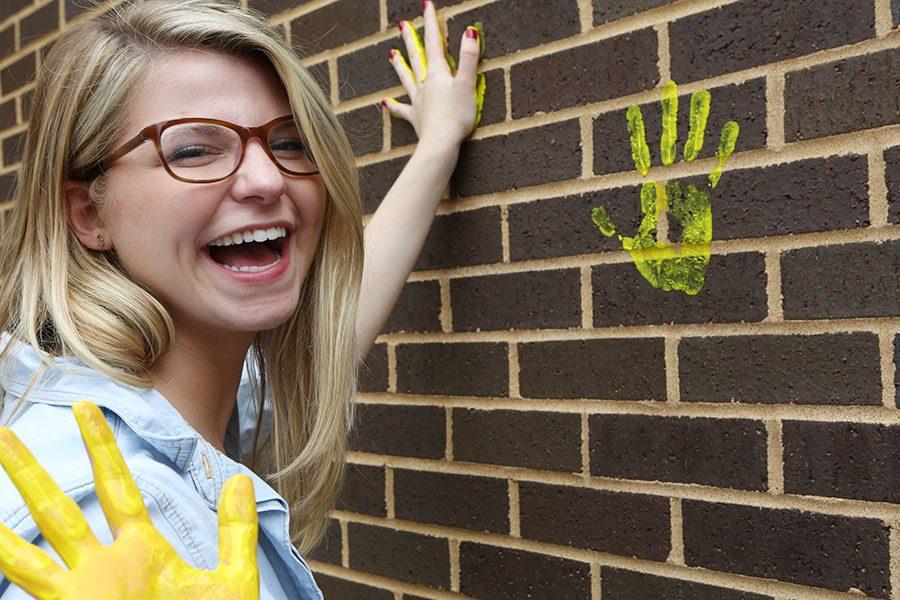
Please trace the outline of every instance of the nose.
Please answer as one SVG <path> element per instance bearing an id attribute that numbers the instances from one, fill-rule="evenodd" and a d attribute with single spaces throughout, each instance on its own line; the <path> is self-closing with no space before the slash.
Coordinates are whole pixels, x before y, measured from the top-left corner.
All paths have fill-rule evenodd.
<path id="1" fill-rule="evenodd" d="M 233 187 L 237 198 L 254 197 L 261 197 L 271 202 L 276 201 L 285 191 L 285 178 L 283 173 L 266 152 L 259 138 L 253 138 L 248 141 L 243 159 L 235 174 Z"/>

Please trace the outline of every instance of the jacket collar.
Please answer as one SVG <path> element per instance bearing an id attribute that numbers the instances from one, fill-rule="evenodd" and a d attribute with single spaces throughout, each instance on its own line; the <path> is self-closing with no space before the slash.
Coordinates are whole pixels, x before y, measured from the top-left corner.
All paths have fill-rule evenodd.
<path id="1" fill-rule="evenodd" d="M 287 504 L 274 489 L 251 470 L 214 449 L 184 419 L 162 394 L 154 389 L 145 389 L 127 385 L 105 377 L 76 357 L 50 357 L 56 368 L 51 370 L 44 365 L 43 371 L 31 386 L 26 400 L 57 405 L 71 405 L 78 401 L 87 400 L 113 412 L 127 424 L 136 434 L 175 464 L 180 471 L 188 470 L 199 445 L 208 446 L 227 466 L 226 471 L 247 473 L 253 480 L 258 504 L 271 500 L 277 500 L 282 509 L 287 513 Z M 35 374 L 43 363 L 39 354 L 30 344 L 15 339 L 4 330 L 0 335 L 0 352 L 10 343 L 10 350 L 0 363 L 0 386 L 20 397 L 24 395 Z"/>

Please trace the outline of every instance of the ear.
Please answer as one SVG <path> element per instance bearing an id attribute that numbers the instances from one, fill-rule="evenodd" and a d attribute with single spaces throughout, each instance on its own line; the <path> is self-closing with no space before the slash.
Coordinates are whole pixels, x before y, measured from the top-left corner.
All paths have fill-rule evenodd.
<path id="1" fill-rule="evenodd" d="M 88 190 L 88 183 L 69 179 L 64 185 L 67 219 L 69 226 L 85 247 L 98 251 L 111 249 L 112 245 L 109 240 L 109 236 L 100 217 L 95 204 L 91 199 Z M 105 246 L 101 249 L 98 238 L 101 233 L 108 240 Z"/>

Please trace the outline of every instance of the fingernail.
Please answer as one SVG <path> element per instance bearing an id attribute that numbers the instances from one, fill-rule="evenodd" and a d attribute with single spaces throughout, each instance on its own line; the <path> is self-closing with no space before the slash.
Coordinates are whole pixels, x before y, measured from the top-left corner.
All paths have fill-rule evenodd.
<path id="1" fill-rule="evenodd" d="M 403 30 L 403 23 L 402 21 L 398 21 L 397 24 L 398 29 L 401 31 Z"/>
<path id="2" fill-rule="evenodd" d="M 428 3 L 428 1 L 426 0 L 427 1 L 423 1 L 422 7 L 423 11 L 427 9 Z"/>
<path id="3" fill-rule="evenodd" d="M 465 33 L 466 37 L 472 39 L 477 40 L 478 38 L 478 34 L 477 29 L 473 27 L 468 27 L 470 28 L 467 28 Z"/>
<path id="4" fill-rule="evenodd" d="M 386 108 L 387 106 L 387 101 L 384 99 L 381 100 L 381 105 Z"/>
<path id="5" fill-rule="evenodd" d="M 390 49 L 389 52 L 389 61 L 393 61 L 394 57 L 394 53 L 395 51 L 394 49 Z"/>

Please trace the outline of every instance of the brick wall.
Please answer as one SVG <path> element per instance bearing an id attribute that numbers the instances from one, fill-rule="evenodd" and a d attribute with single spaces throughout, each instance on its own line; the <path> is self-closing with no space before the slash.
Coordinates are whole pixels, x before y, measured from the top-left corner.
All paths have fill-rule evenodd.
<path id="1" fill-rule="evenodd" d="M 484 21 L 488 88 L 482 125 L 462 151 L 460 163 L 414 272 L 368 360 L 347 483 L 324 542 L 309 560 L 328 599 L 459 598 L 812 600 L 867 597 L 900 599 L 900 430 L 897 365 L 900 356 L 897 281 L 900 228 L 900 4 L 895 0 L 552 0 L 445 0 L 437 4 L 448 21 L 453 54 L 465 24 Z M 687 94 L 704 87 L 713 93 L 705 158 L 725 120 L 736 119 L 742 128 L 738 146 L 712 199 L 714 241 L 705 285 L 697 296 L 659 291 L 640 277 L 629 255 L 591 223 L 590 209 L 601 203 L 629 234 L 641 217 L 624 113 L 632 103 L 643 106 L 651 149 L 658 142 L 660 89 L 669 78 L 678 82 L 686 117 Z M 419 16 L 419 0 L 244 0 L 269 14 L 295 44 L 301 43 L 353 141 L 363 182 L 365 211 L 372 213 L 415 147 L 411 127 L 383 116 L 376 104 L 384 95 L 403 95 L 387 59 L 389 48 L 402 48 L 394 22 Z M 61 23 L 86 16 L 73 2 L 4 0 L 0 4 L 0 197 L 8 198 L 29 116 L 29 93 L 40 56 Z M 651 170 L 656 180 L 704 175 L 715 158 Z"/>

